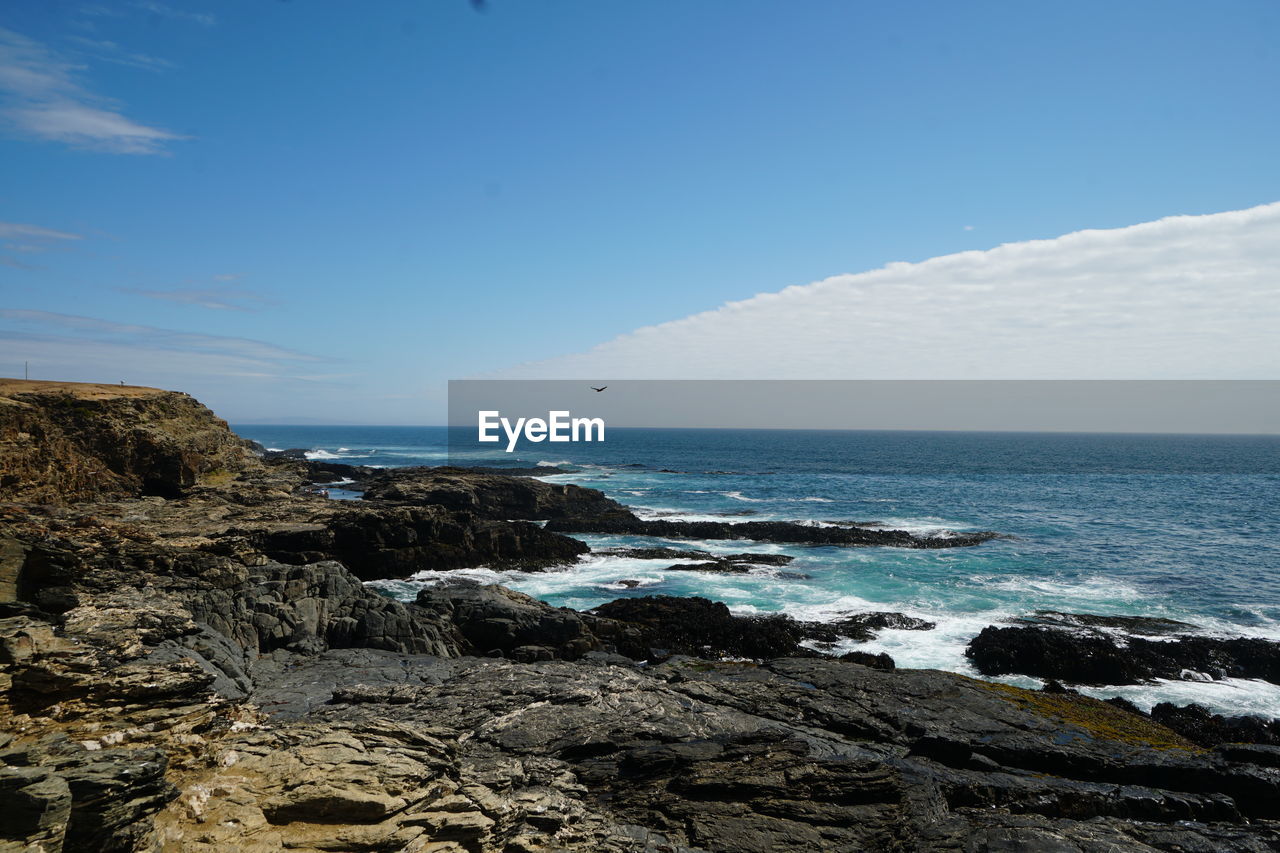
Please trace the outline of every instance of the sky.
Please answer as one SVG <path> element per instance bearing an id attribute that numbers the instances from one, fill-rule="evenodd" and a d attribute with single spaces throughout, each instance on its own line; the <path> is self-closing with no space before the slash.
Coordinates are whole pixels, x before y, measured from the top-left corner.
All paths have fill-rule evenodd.
<path id="1" fill-rule="evenodd" d="M 233 422 L 441 423 L 448 379 L 484 376 L 680 378 L 1277 378 L 1280 247 L 1280 4 L 1268 1 L 1102 3 L 601 0 L 349 2 L 12 0 L 0 7 L 0 375 L 41 378 L 150 384 L 187 390 Z"/>

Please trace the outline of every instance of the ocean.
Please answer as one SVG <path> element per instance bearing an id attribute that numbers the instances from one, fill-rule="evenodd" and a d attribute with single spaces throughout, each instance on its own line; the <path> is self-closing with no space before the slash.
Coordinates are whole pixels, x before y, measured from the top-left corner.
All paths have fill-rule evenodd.
<path id="1" fill-rule="evenodd" d="M 455 574 L 507 585 L 554 604 L 586 609 L 619 597 L 655 594 L 706 596 L 742 614 L 783 612 L 805 620 L 832 619 L 850 611 L 895 610 L 937 622 L 935 631 L 883 631 L 875 641 L 849 647 L 890 654 L 900 667 L 935 668 L 976 675 L 963 655 L 966 643 L 984 627 L 1043 610 L 1166 617 L 1191 623 L 1207 634 L 1280 639 L 1280 437 L 1099 434 L 610 429 L 605 443 L 523 445 L 513 454 L 469 444 L 442 427 L 244 426 L 235 431 L 272 448 L 306 447 L 310 458 L 373 466 L 492 464 L 572 468 L 543 479 L 595 487 L 647 518 L 875 523 L 919 533 L 991 529 L 1011 536 L 974 547 L 934 550 L 775 545 L 747 542 L 668 540 L 628 536 L 576 535 L 594 549 L 662 545 L 726 553 L 758 551 L 790 554 L 796 559 L 782 570 L 762 569 L 743 575 L 662 571 L 665 562 L 594 554 L 563 570 L 538 573 L 468 569 Z M 1219 713 L 1280 716 L 1280 687 L 1259 681 L 1228 679 L 1216 682 L 1164 681 L 1149 685 L 1082 688 L 1099 697 L 1124 696 L 1144 708 L 1160 701 L 1200 703 Z M 425 572 L 408 580 L 374 582 L 383 593 L 406 600 L 447 573 Z M 1013 677 L 993 680 L 1038 687 L 1036 679 Z"/>

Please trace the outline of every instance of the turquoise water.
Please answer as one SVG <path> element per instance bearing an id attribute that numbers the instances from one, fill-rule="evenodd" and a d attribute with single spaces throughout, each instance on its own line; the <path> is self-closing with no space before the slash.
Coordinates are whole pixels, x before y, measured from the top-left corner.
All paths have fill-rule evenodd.
<path id="1" fill-rule="evenodd" d="M 724 553 L 750 550 L 792 554 L 796 560 L 782 570 L 762 569 L 746 576 L 661 571 L 666 562 L 594 555 L 563 571 L 533 574 L 472 569 L 458 573 L 503 583 L 553 603 L 584 609 L 621 596 L 650 594 L 701 595 L 723 601 L 737 612 L 785 612 L 803 619 L 825 619 L 853 610 L 890 609 L 930 618 L 940 626 L 931 632 L 887 631 L 862 649 L 889 652 L 899 664 L 972 673 L 963 656 L 964 644 L 983 627 L 1039 609 L 1160 616 L 1183 620 L 1216 634 L 1280 638 L 1280 440 L 1268 437 L 611 429 L 605 444 L 536 445 L 510 454 L 472 447 L 455 431 L 452 462 L 572 466 L 576 472 L 544 478 L 596 487 L 648 518 L 875 522 L 918 533 L 989 529 L 1013 535 L 972 548 L 937 550 L 776 546 L 745 542 L 669 542 L 641 537 L 580 536 L 594 548 L 666 544 Z M 370 465 L 444 464 L 452 458 L 444 428 L 247 426 L 236 430 L 271 447 L 306 447 L 315 458 Z M 1280 688 L 1260 682 L 1232 680 L 1208 684 L 1184 682 L 1096 690 L 1097 695 L 1123 695 L 1145 706 L 1161 700 L 1198 701 L 1224 712 L 1280 715 Z M 426 572 L 409 581 L 381 583 L 384 591 L 406 598 L 440 575 Z M 634 590 L 617 583 L 640 581 Z"/>

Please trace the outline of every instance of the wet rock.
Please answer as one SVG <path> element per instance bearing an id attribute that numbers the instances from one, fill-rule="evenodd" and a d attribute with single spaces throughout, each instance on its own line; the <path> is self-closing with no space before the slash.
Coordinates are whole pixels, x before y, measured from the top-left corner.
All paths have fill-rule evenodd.
<path id="1" fill-rule="evenodd" d="M 264 450 L 261 454 L 264 459 L 269 460 L 276 460 L 307 461 L 308 448 L 288 448 L 280 450 Z"/>
<path id="2" fill-rule="evenodd" d="M 1177 706 L 1170 703 L 1160 703 L 1152 707 L 1151 718 L 1193 742 L 1205 747 L 1211 747 L 1228 743 L 1241 743 L 1280 746 L 1280 721 L 1270 720 L 1255 716 L 1227 716 L 1211 713 L 1208 709 L 1196 704 Z"/>
<path id="3" fill-rule="evenodd" d="M 886 671 L 893 671 L 896 667 L 895 663 L 891 656 L 886 653 L 875 654 L 861 651 L 853 651 L 841 655 L 839 659 L 844 662 L 855 663 Z"/>
<path id="4" fill-rule="evenodd" d="M 779 543 L 920 548 L 946 548 L 974 546 L 998 537 L 997 533 L 983 532 L 924 537 L 901 531 L 831 526 L 825 527 L 778 521 L 737 522 L 646 520 L 613 515 L 553 518 L 544 529 L 562 533 L 618 534 L 672 538 L 747 540 Z"/>
<path id="5" fill-rule="evenodd" d="M 1032 616 L 1022 617 L 1017 621 L 1029 624 L 1076 628 L 1115 630 L 1124 634 L 1135 635 L 1158 636 L 1183 633 L 1197 629 L 1194 625 L 1176 620 L 1160 617 L 1149 617 L 1126 615 L 1105 615 L 1069 613 L 1047 610 L 1037 610 Z"/>
<path id="6" fill-rule="evenodd" d="M 363 580 L 406 577 L 423 570 L 447 570 L 484 564 L 505 565 L 531 570 L 573 562 L 590 548 L 577 540 L 547 532 L 534 523 L 485 520 L 433 506 L 374 506 L 361 503 L 332 508 L 316 521 L 276 526 L 259 532 L 243 531 L 250 541 L 274 559 L 285 562 L 308 563 L 331 559 L 341 561 Z"/>
<path id="7" fill-rule="evenodd" d="M 911 630 L 934 630 L 936 623 L 895 612 L 880 611 L 857 614 L 846 614 L 837 619 L 827 622 L 799 622 L 804 639 L 815 641 L 823 647 L 829 647 L 844 640 L 864 642 L 874 639 L 878 631 L 886 629 Z"/>
<path id="8" fill-rule="evenodd" d="M 802 635 L 799 624 L 785 616 L 734 616 L 725 604 L 698 597 L 650 596 L 615 600 L 595 608 L 590 614 L 608 621 L 592 623 L 595 631 L 613 644 L 620 653 L 638 660 L 678 654 L 716 658 L 723 657 L 765 658 L 808 653 L 798 645 Z"/>
<path id="9" fill-rule="evenodd" d="M 1195 680 L 1226 677 L 1259 678 L 1280 684 L 1280 642 L 1251 638 L 1180 637 L 1169 640 L 1151 640 L 1135 636 L 1119 641 L 1114 636 L 1094 631 L 1073 631 L 1039 627 L 989 627 L 972 640 L 965 652 L 980 672 L 988 676 L 1015 673 L 1082 684 L 1134 684 L 1158 678 Z"/>

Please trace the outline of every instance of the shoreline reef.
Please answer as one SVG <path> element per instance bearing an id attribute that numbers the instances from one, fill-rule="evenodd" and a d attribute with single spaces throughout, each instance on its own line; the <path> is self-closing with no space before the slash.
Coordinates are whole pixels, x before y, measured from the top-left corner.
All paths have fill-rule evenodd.
<path id="1" fill-rule="evenodd" d="M 1219 717 L 1194 706 L 1139 708 L 1079 695 L 1071 685 L 1129 683 L 1157 678 L 1257 678 L 1280 684 L 1280 643 L 1200 636 L 1181 622 L 1045 612 L 984 630 L 968 647 L 979 673 L 1046 678 L 1041 691 L 939 671 L 898 669 L 886 654 L 825 654 L 888 628 L 930 631 L 932 623 L 893 612 L 850 613 L 828 623 L 736 615 L 709 599 L 632 595 L 580 613 L 499 586 L 457 582 L 428 586 L 410 603 L 383 596 L 366 582 L 482 565 L 540 572 L 571 564 L 591 550 L 569 533 L 595 532 L 867 547 L 979 547 L 997 533 L 931 538 L 872 527 L 643 520 L 598 491 L 485 468 L 360 469 L 262 451 L 185 393 L 127 386 L 0 380 L 0 803 L 0 851 L 406 851 L 440 853 L 567 851 L 1274 851 L 1280 848 L 1280 723 L 1257 717 Z M 787 562 L 780 554 L 711 555 L 692 548 L 638 549 L 678 570 L 726 571 Z M 339 502 L 318 495 L 316 483 L 357 480 L 365 499 Z"/>

